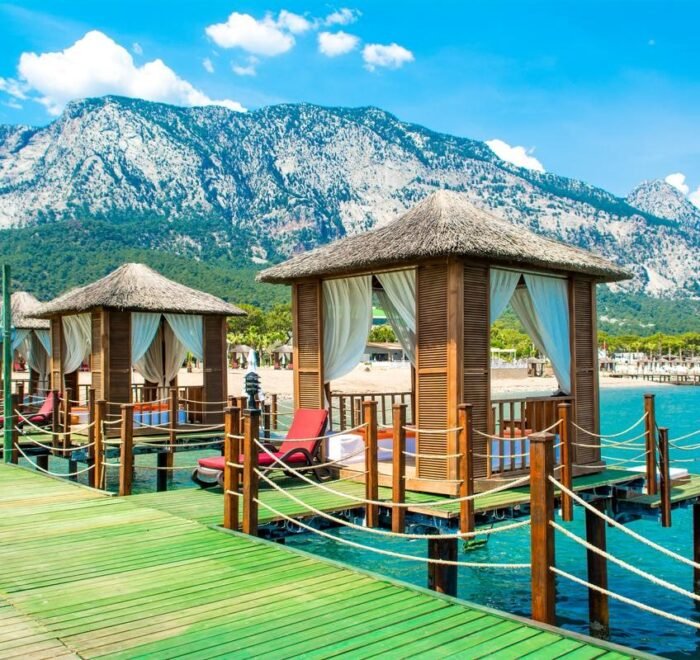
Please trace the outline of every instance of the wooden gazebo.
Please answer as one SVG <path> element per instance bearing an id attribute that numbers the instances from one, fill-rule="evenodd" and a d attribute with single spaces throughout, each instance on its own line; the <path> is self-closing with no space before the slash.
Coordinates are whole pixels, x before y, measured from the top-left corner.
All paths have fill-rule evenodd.
<path id="1" fill-rule="evenodd" d="M 50 321 L 51 335 L 51 387 L 62 392 L 65 387 L 77 388 L 77 370 L 81 362 L 89 355 L 96 398 L 115 404 L 132 402 L 132 368 L 140 368 L 147 382 L 167 387 L 176 385 L 177 373 L 186 352 L 191 352 L 204 361 L 202 401 L 225 401 L 227 394 L 226 345 L 226 317 L 246 314 L 241 309 L 209 294 L 187 287 L 166 278 L 143 264 L 130 263 L 122 266 L 105 277 L 89 285 L 72 290 L 41 306 L 35 314 Z"/>
<path id="2" fill-rule="evenodd" d="M 551 400 L 571 400 L 574 422 L 593 433 L 599 431 L 599 404 L 595 291 L 596 283 L 628 279 L 629 273 L 599 256 L 544 237 L 500 219 L 472 205 L 464 195 L 439 190 L 397 219 L 382 227 L 296 256 L 259 274 L 260 281 L 292 285 L 295 407 L 323 407 L 327 402 L 328 360 L 332 358 L 336 375 L 337 353 L 351 342 L 364 346 L 365 323 L 371 323 L 371 311 L 365 316 L 364 305 L 371 304 L 372 294 L 387 294 L 395 313 L 403 322 L 394 327 L 414 367 L 414 422 L 418 429 L 449 429 L 457 426 L 458 404 L 473 404 L 475 477 L 488 477 L 499 470 L 487 462 L 488 436 L 496 431 L 490 384 L 490 325 L 509 303 L 518 304 L 525 327 L 555 365 L 562 395 Z M 456 453 L 456 434 L 417 433 L 416 478 L 425 480 L 424 488 L 431 491 L 434 480 L 455 479 L 457 464 L 443 455 Z M 575 465 L 603 466 L 597 449 L 578 447 Z M 537 420 L 524 403 L 521 424 L 531 431 L 543 430 L 547 415 Z M 357 335 L 342 334 L 341 321 Z"/>

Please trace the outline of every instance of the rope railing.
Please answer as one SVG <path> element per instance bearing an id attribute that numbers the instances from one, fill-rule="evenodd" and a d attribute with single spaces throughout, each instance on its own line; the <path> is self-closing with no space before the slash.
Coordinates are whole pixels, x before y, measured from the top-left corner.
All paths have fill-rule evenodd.
<path id="1" fill-rule="evenodd" d="M 497 436 L 491 433 L 487 433 L 474 429 L 473 431 L 475 434 L 488 439 L 505 442 L 520 442 L 532 435 L 549 432 L 551 431 L 561 424 L 561 420 L 557 420 L 557 421 L 545 429 L 538 431 L 533 431 L 530 433 L 519 436 L 510 436 L 506 437 Z M 514 426 L 516 430 L 521 430 L 518 426 Z"/>
<path id="2" fill-rule="evenodd" d="M 192 443 L 182 443 L 178 442 L 172 446 L 179 448 L 202 447 L 215 445 L 219 445 L 223 442 L 223 438 L 217 438 L 212 440 Z M 146 447 L 163 449 L 163 447 L 168 446 L 167 442 L 154 443 L 145 441 L 138 441 L 133 444 L 134 447 Z"/>
<path id="3" fill-rule="evenodd" d="M 35 462 L 18 446 L 15 446 L 24 459 L 37 470 L 48 475 L 58 477 L 76 477 L 95 468 L 93 464 L 83 469 L 68 473 L 56 473 L 40 466 Z"/>
<path id="4" fill-rule="evenodd" d="M 465 562 L 417 556 L 391 551 L 362 544 L 330 534 L 291 517 L 275 509 L 256 497 L 255 502 L 269 511 L 274 515 L 286 520 L 302 528 L 340 543 L 363 550 L 396 558 L 425 563 L 430 563 L 473 568 L 494 569 L 506 569 L 521 570 L 530 568 L 530 563 L 493 563 Z"/>
<path id="5" fill-rule="evenodd" d="M 649 547 L 680 562 L 697 569 L 700 569 L 700 564 L 654 542 L 637 533 L 623 525 L 614 519 L 601 512 L 571 490 L 562 485 L 559 481 L 550 475 L 549 479 L 555 487 L 559 489 L 570 497 L 577 503 L 593 513 L 611 526 Z"/>
<path id="6" fill-rule="evenodd" d="M 580 431 L 592 437 L 604 439 L 608 439 L 620 437 L 639 426 L 648 416 L 648 412 L 645 412 L 642 416 L 629 427 L 624 430 L 614 434 L 598 434 L 584 428 L 572 421 L 572 426 L 576 428 Z"/>
<path id="7" fill-rule="evenodd" d="M 686 618 L 667 612 L 640 602 L 599 586 L 577 577 L 569 573 L 555 567 L 549 567 L 552 572 L 573 582 L 605 595 L 618 601 L 632 606 L 647 612 L 678 623 L 684 624 L 690 627 L 700 630 L 700 623 L 695 622 Z"/>
<path id="8" fill-rule="evenodd" d="M 64 452 L 69 453 L 86 449 L 94 446 L 95 442 L 88 443 L 84 444 L 74 445 L 70 447 L 61 447 L 43 444 L 30 435 L 25 435 L 24 438 L 33 444 L 50 451 L 55 452 Z M 18 430 L 17 427 L 14 428 Z"/>
<path id="9" fill-rule="evenodd" d="M 512 530 L 530 525 L 529 520 L 493 528 L 470 532 L 457 532 L 450 534 L 430 534 L 398 533 L 387 530 L 355 524 L 349 521 L 334 516 L 317 508 L 288 492 L 266 476 L 262 471 L 256 470 L 257 475 L 276 490 L 292 500 L 315 514 L 339 525 L 382 536 L 415 540 L 420 539 L 430 540 L 462 538 L 472 538 L 477 536 L 488 535 Z"/>
<path id="10" fill-rule="evenodd" d="M 70 430 L 63 432 L 54 431 L 50 429 L 38 426 L 33 423 L 27 418 L 22 415 L 19 411 L 15 410 L 15 415 L 20 418 L 23 425 L 26 425 L 44 434 L 48 434 L 54 436 L 67 436 L 75 434 L 80 434 L 95 425 L 94 421 L 88 424 L 82 425 L 78 427 L 71 427 Z M 21 429 L 19 429 L 21 433 Z"/>
<path id="11" fill-rule="evenodd" d="M 443 429 L 426 429 L 414 427 L 414 426 L 407 425 L 401 428 L 406 431 L 416 434 L 435 435 L 446 435 L 452 433 L 460 432 L 463 430 L 462 427 L 455 427 Z"/>

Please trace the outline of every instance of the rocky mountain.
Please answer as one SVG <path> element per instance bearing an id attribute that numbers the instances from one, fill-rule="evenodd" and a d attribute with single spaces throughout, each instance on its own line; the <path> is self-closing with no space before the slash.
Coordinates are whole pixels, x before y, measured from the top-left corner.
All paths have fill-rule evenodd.
<path id="1" fill-rule="evenodd" d="M 689 201 L 686 196 L 673 186 L 662 180 L 643 181 L 625 198 L 630 205 L 656 216 L 676 221 L 692 229 L 700 229 L 700 209 Z"/>
<path id="2" fill-rule="evenodd" d="M 44 127 L 0 126 L 0 224 L 7 238 L 50 225 L 54 232 L 68 222 L 83 247 L 98 253 L 119 238 L 126 247 L 160 251 L 204 261 L 228 260 L 237 265 L 264 263 L 329 240 L 388 222 L 439 186 L 463 192 L 476 203 L 513 222 L 603 254 L 634 270 L 635 279 L 627 289 L 659 295 L 696 296 L 700 293 L 700 225 L 690 209 L 657 182 L 642 185 L 626 200 L 577 180 L 523 169 L 501 160 L 482 142 L 441 134 L 405 122 L 377 108 L 326 108 L 303 104 L 274 106 L 248 113 L 235 113 L 220 107 L 185 108 L 115 97 L 72 102 L 58 119 Z M 44 245 L 41 254 L 51 254 L 52 245 Z"/>

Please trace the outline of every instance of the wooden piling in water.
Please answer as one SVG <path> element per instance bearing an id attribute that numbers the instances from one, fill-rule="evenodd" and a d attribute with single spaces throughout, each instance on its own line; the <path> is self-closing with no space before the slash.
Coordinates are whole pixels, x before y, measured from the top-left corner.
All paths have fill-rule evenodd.
<path id="1" fill-rule="evenodd" d="M 660 490 L 661 521 L 662 527 L 670 527 L 672 523 L 671 518 L 671 489 L 670 466 L 669 444 L 668 435 L 668 428 L 662 427 L 659 430 L 659 464 L 660 482 L 659 486 Z"/>
<path id="2" fill-rule="evenodd" d="M 429 562 L 428 565 L 428 588 L 442 594 L 453 596 L 457 596 L 458 574 L 456 565 Z M 428 539 L 428 559 L 454 562 L 457 561 L 458 551 L 458 540 L 455 535 L 455 538 L 445 539 Z"/>
<path id="3" fill-rule="evenodd" d="M 696 502 L 692 505 L 693 517 L 693 525 L 692 529 L 693 539 L 693 560 L 696 564 L 700 564 L 700 503 Z M 693 569 L 693 587 L 694 593 L 700 595 L 700 569 L 696 565 Z M 696 608 L 700 609 L 700 601 L 694 601 Z"/>
<path id="4" fill-rule="evenodd" d="M 561 445 L 561 466 L 560 477 L 562 485 L 571 490 L 573 478 L 572 465 L 571 428 L 571 422 L 570 411 L 571 407 L 569 403 L 562 403 L 558 405 L 558 417 L 560 421 L 559 428 L 559 434 Z M 570 496 L 562 491 L 561 498 L 562 519 L 568 523 L 573 520 L 573 502 Z"/>
<path id="5" fill-rule="evenodd" d="M 86 464 L 88 468 L 93 467 L 87 472 L 88 486 L 95 487 L 96 470 L 95 465 L 95 419 L 96 393 L 95 388 L 90 387 L 88 390 L 87 402 L 88 412 L 88 423 L 87 436 L 88 448 L 86 452 Z"/>
<path id="6" fill-rule="evenodd" d="M 102 399 L 96 401 L 95 406 L 94 445 L 93 452 L 94 450 L 94 484 L 97 489 L 106 488 L 105 478 L 104 480 L 105 468 L 104 463 L 105 459 L 104 442 L 104 422 L 106 418 L 106 401 Z"/>
<path id="7" fill-rule="evenodd" d="M 607 595 L 589 587 L 588 591 L 589 611 L 589 625 L 591 635 L 598 638 L 607 639 L 609 635 L 609 604 Z M 606 522 L 592 511 L 585 509 L 586 539 L 588 543 L 601 550 L 606 552 Z M 607 559 L 587 548 L 587 574 L 588 582 L 595 586 L 607 590 L 608 586 L 607 571 Z M 592 501 L 591 505 L 601 512 L 605 512 L 606 504 L 605 500 L 600 499 Z"/>
<path id="8" fill-rule="evenodd" d="M 378 501 L 378 449 L 377 426 L 377 401 L 366 400 L 362 402 L 363 420 L 365 424 L 365 469 L 367 473 L 365 477 L 365 499 Z M 366 526 L 375 528 L 378 524 L 379 509 L 377 504 L 366 503 Z"/>
<path id="9" fill-rule="evenodd" d="M 225 459 L 224 478 L 224 515 L 223 526 L 228 529 L 237 530 L 239 526 L 239 497 L 241 474 L 241 468 L 237 466 L 240 460 L 241 448 L 241 442 L 238 432 L 240 424 L 240 409 L 235 407 L 229 407 L 225 410 L 224 419 L 224 455 Z"/>
<path id="10" fill-rule="evenodd" d="M 473 408 L 471 404 L 461 404 L 458 408 L 458 425 L 460 429 L 458 439 L 458 473 L 460 481 L 460 490 L 459 494 L 461 498 L 472 496 L 474 492 L 473 443 Z M 470 533 L 475 530 L 474 499 L 464 500 L 460 501 L 460 533 Z"/>
<path id="11" fill-rule="evenodd" d="M 553 433 L 538 433 L 530 435 L 530 486 L 531 508 L 531 578 L 532 618 L 536 621 L 556 626 L 556 600 L 554 575 L 550 568 L 555 565 L 554 529 L 550 524 L 554 516 L 554 492 L 553 485 L 549 478 L 553 473 L 554 462 Z"/>
<path id="12" fill-rule="evenodd" d="M 655 405 L 655 395 L 647 392 L 644 396 L 644 410 L 646 414 L 645 421 L 646 476 L 647 492 L 650 495 L 656 495 L 658 491 L 656 460 L 656 428 Z"/>
<path id="13" fill-rule="evenodd" d="M 247 534 L 257 536 L 258 530 L 258 506 L 259 478 L 257 473 L 259 452 L 256 442 L 259 438 L 260 409 L 249 409 L 244 411 L 243 418 L 244 431 L 243 436 L 243 442 L 245 458 L 243 472 L 243 510 L 242 531 Z"/>
<path id="14" fill-rule="evenodd" d="M 124 496 L 131 495 L 133 483 L 134 460 L 133 451 L 133 433 L 134 411 L 134 404 L 121 404 L 121 435 L 120 456 L 119 479 L 119 495 Z"/>
<path id="15" fill-rule="evenodd" d="M 406 487 L 405 483 L 406 467 L 406 433 L 405 429 L 406 421 L 406 404 L 395 403 L 392 407 L 393 440 L 392 447 L 392 502 L 401 504 L 405 502 Z M 405 533 L 405 506 L 394 506 L 392 510 L 392 532 L 397 533 Z"/>

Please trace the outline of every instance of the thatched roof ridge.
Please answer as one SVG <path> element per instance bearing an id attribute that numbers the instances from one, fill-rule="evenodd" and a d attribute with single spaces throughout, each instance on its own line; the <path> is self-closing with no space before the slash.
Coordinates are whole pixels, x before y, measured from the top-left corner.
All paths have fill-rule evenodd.
<path id="1" fill-rule="evenodd" d="M 630 278 L 632 274 L 609 261 L 592 253 L 539 235 L 526 228 L 517 226 L 473 205 L 464 195 L 450 191 L 441 190 L 432 194 L 397 219 L 382 227 L 357 235 L 341 239 L 329 245 L 317 248 L 262 271 L 257 278 L 262 282 L 287 283 L 306 277 L 322 277 L 350 272 L 412 265 L 421 260 L 453 256 L 484 259 L 497 263 L 529 266 L 559 271 L 584 273 L 604 281 L 617 281 Z"/>
<path id="2" fill-rule="evenodd" d="M 243 310 L 216 297 L 172 281 L 143 264 L 127 263 L 101 279 L 88 285 L 70 290 L 53 300 L 41 305 L 37 313 L 40 318 L 48 318 L 55 315 L 81 313 L 97 308 L 116 309 L 126 311 L 134 311 L 191 314 L 204 314 L 233 316 L 246 315 Z"/>
<path id="3" fill-rule="evenodd" d="M 49 321 L 38 319 L 33 316 L 41 305 L 40 301 L 30 293 L 23 291 L 18 291 L 11 294 L 11 302 L 12 326 L 18 329 L 49 329 L 50 325 Z M 0 309 L 3 307 L 0 302 Z"/>

